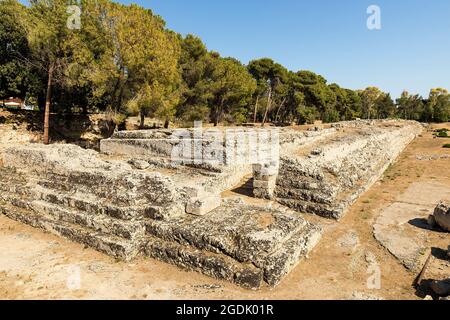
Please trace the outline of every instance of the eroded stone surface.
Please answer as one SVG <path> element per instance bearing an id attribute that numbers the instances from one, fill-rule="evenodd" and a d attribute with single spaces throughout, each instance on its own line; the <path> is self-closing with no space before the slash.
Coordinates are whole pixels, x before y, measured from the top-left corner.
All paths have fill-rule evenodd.
<path id="1" fill-rule="evenodd" d="M 416 271 L 422 267 L 426 259 L 429 248 L 427 241 L 429 234 L 427 219 L 430 213 L 432 213 L 438 202 L 443 199 L 450 199 L 450 192 L 446 186 L 438 183 L 420 183 L 418 182 L 413 184 L 401 195 L 396 200 L 393 204 L 384 209 L 374 225 L 374 235 L 377 240 L 409 270 Z"/>
<path id="2" fill-rule="evenodd" d="M 302 212 L 309 212 L 323 216 L 337 219 L 341 218 L 351 204 L 378 179 L 409 143 L 423 130 L 419 123 L 386 121 L 380 122 L 360 122 L 356 121 L 339 124 L 335 130 L 334 134 L 326 140 L 311 141 L 295 148 L 291 143 L 290 147 L 281 147 L 282 152 L 275 196 L 280 203 Z"/>
<path id="3" fill-rule="evenodd" d="M 450 232 L 450 204 L 442 202 L 436 207 L 436 208 L 434 212 L 434 218 L 437 225 L 441 228 L 449 232 Z"/>
<path id="4" fill-rule="evenodd" d="M 339 218 L 356 198 L 371 185 L 420 130 L 420 125 L 410 122 L 362 122 L 357 121 L 336 125 L 328 129 L 315 128 L 305 131 L 282 129 L 279 133 L 282 154 L 280 162 L 273 165 L 271 160 L 255 163 L 260 166 L 254 170 L 253 189 L 255 196 L 276 201 L 291 208 L 265 201 L 263 205 L 249 205 L 237 200 L 222 201 L 219 194 L 234 187 L 245 177 L 251 175 L 253 163 L 235 161 L 237 156 L 246 158 L 250 152 L 244 148 L 254 142 L 251 130 L 243 129 L 246 139 L 235 141 L 236 153 L 226 153 L 226 144 L 217 145 L 210 137 L 202 138 L 200 152 L 204 159 L 224 153 L 225 163 L 173 161 L 173 148 L 182 143 L 192 143 L 197 131 L 190 131 L 189 137 L 172 140 L 173 130 L 158 130 L 116 133 L 113 138 L 102 142 L 102 149 L 108 156 L 69 145 L 35 145 L 13 146 L 2 153 L 3 165 L 0 169 L 0 211 L 9 217 L 87 245 L 119 259 L 130 260 L 139 255 L 153 257 L 189 270 L 198 271 L 214 277 L 227 280 L 248 288 L 257 288 L 265 283 L 274 287 L 312 250 L 321 237 L 321 228 L 306 221 L 299 212 L 311 212 L 328 217 Z M 264 144 L 265 150 L 270 151 L 271 140 L 263 134 L 255 140 Z"/>
<path id="5" fill-rule="evenodd" d="M 3 154 L 3 165 L 0 169 L 0 212 L 13 219 L 84 244 L 119 259 L 131 260 L 140 255 L 156 258 L 189 270 L 198 271 L 214 277 L 227 280 L 247 288 L 257 288 L 265 283 L 274 286 L 315 246 L 321 236 L 321 229 L 307 222 L 295 212 L 280 206 L 250 206 L 238 200 L 229 200 L 222 203 L 218 194 L 211 194 L 204 190 L 221 190 L 217 182 L 228 183 L 230 169 L 216 170 L 219 172 L 204 171 L 196 179 L 181 180 L 195 169 L 186 168 L 157 172 L 136 168 L 130 165 L 128 160 L 107 160 L 98 153 L 70 145 L 59 145 L 45 146 L 36 144 L 9 148 Z"/>

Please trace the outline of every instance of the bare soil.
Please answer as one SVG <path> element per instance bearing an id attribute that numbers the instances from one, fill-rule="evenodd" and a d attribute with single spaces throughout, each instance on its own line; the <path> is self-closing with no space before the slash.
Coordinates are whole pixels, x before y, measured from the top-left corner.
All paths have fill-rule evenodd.
<path id="1" fill-rule="evenodd" d="M 418 273 L 408 271 L 401 263 L 374 239 L 373 229 L 376 219 L 414 183 L 438 183 L 450 189 L 450 157 L 427 161 L 417 159 L 417 155 L 450 154 L 450 150 L 442 148 L 447 139 L 434 139 L 431 132 L 426 132 L 415 140 L 377 183 L 355 203 L 345 217 L 339 223 L 310 215 L 305 218 L 323 225 L 325 229 L 324 237 L 307 259 L 302 261 L 277 288 L 264 288 L 258 291 L 245 290 L 228 283 L 212 279 L 197 273 L 183 271 L 173 266 L 150 259 L 139 259 L 130 263 L 121 262 L 90 249 L 0 216 L 0 299 L 7 299 L 297 299 L 419 299 L 412 284 Z M 380 267 L 381 285 L 378 290 L 367 285 L 372 280 L 374 263 Z M 429 246 L 441 246 L 446 240 L 439 237 L 430 239 Z M 448 124 L 433 126 L 437 128 L 450 128 Z M 440 272 L 446 272 L 445 266 L 439 265 Z M 227 192 L 228 196 L 236 196 L 235 192 Z"/>

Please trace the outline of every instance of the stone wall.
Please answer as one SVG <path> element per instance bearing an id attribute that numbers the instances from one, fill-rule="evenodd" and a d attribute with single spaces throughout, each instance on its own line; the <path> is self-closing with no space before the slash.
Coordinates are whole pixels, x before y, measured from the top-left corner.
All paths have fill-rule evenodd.
<path id="1" fill-rule="evenodd" d="M 233 166 L 237 165 L 249 165 L 266 161 L 273 157 L 278 157 L 279 147 L 279 130 L 275 128 L 198 128 L 196 129 L 169 129 L 116 132 L 110 139 L 102 140 L 100 149 L 103 154 L 132 156 L 143 158 L 163 158 L 179 164 L 204 164 Z"/>
<path id="2" fill-rule="evenodd" d="M 6 148 L 2 153 L 0 164 L 0 212 L 9 217 L 84 244 L 119 259 L 130 260 L 140 255 L 155 258 L 181 267 L 233 282 L 247 288 L 257 288 L 264 284 L 276 286 L 316 244 L 321 236 L 321 228 L 305 220 L 300 212 L 307 212 L 338 219 L 354 201 L 382 175 L 385 170 L 422 129 L 416 122 L 392 121 L 373 122 L 357 121 L 334 125 L 327 129 L 314 128 L 304 131 L 284 128 L 277 132 L 280 143 L 280 157 L 245 163 L 230 161 L 219 163 L 172 162 L 173 147 L 178 143 L 195 143 L 192 129 L 185 139 L 172 139 L 173 130 L 161 130 L 121 132 L 102 142 L 102 153 L 66 144 L 43 145 L 31 144 Z M 268 200 L 259 205 L 249 205 L 238 199 L 221 199 L 221 193 L 234 187 L 253 172 L 254 196 Z M 203 135 L 200 146 L 201 155 L 226 152 L 226 159 L 233 159 L 228 152 L 226 143 L 218 144 Z M 244 149 L 251 143 L 252 130 L 246 129 L 244 139 L 233 140 L 237 147 L 233 152 L 244 158 L 250 157 L 252 151 Z M 264 148 L 269 151 L 272 145 L 267 140 L 258 138 Z"/>
<path id="3" fill-rule="evenodd" d="M 53 145 L 47 146 L 34 144 L 8 148 L 2 153 L 3 164 L 0 168 L 0 213 L 16 220 L 83 244 L 119 259 L 131 260 L 138 256 L 152 257 L 178 266 L 187 270 L 197 271 L 216 278 L 227 280 L 247 288 L 258 288 L 264 284 L 275 286 L 315 245 L 320 239 L 321 229 L 305 220 L 292 210 L 279 206 L 262 206 L 248 205 L 239 200 L 221 200 L 218 193 L 208 193 L 207 187 L 224 181 L 228 171 L 218 172 L 182 167 L 166 171 L 159 168 L 137 169 L 126 159 L 109 158 L 94 151 L 85 150 L 73 145 Z"/>
<path id="4" fill-rule="evenodd" d="M 393 121 L 370 122 L 360 121 L 337 124 L 334 133 L 331 137 L 327 131 L 327 139 L 320 138 L 315 141 L 311 140 L 296 148 L 292 147 L 281 155 L 280 168 L 274 195 L 277 201 L 300 212 L 314 213 L 326 217 L 340 219 L 351 204 L 378 179 L 403 150 L 422 130 L 421 125 L 415 122 Z"/>

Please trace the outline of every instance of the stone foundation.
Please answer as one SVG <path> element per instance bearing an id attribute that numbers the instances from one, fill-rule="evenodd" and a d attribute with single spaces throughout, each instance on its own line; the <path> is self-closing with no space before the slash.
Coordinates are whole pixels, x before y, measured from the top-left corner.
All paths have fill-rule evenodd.
<path id="1" fill-rule="evenodd" d="M 113 159 L 70 145 L 28 145 L 6 149 L 3 154 L 3 165 L 0 169 L 0 212 L 11 218 L 91 247 L 114 257 L 128 261 L 142 255 L 158 259 L 192 271 L 197 271 L 213 277 L 230 281 L 247 288 L 258 288 L 264 284 L 275 286 L 317 243 L 321 234 L 320 228 L 309 223 L 292 210 L 279 206 L 250 206 L 239 200 L 219 200 L 217 181 L 227 185 L 224 173 L 181 167 L 173 171 L 154 167 L 144 170 L 137 170 L 124 159 Z M 199 170 L 198 176 L 193 175 Z"/>
<path id="2" fill-rule="evenodd" d="M 302 145 L 286 148 L 282 147 L 283 152 L 280 159 L 280 167 L 275 190 L 275 197 L 278 202 L 300 212 L 307 212 L 330 218 L 339 219 L 361 194 L 371 187 L 381 176 L 390 164 L 394 162 L 407 145 L 422 131 L 421 125 L 415 122 L 395 121 L 369 122 L 355 122 L 343 123 L 336 125 L 336 132 L 324 140 L 320 136 Z"/>
<path id="3" fill-rule="evenodd" d="M 230 281 L 247 288 L 258 288 L 264 284 L 276 286 L 317 243 L 321 236 L 321 228 L 305 220 L 300 212 L 314 213 L 326 217 L 339 219 L 353 202 L 382 175 L 385 170 L 422 129 L 416 122 L 393 121 L 373 122 L 358 121 L 338 124 L 326 129 L 315 128 L 305 131 L 282 129 L 271 137 L 272 131 L 244 129 L 242 139 L 232 139 L 234 146 L 232 153 L 225 142 L 218 143 L 208 136 L 197 139 L 192 129 L 185 138 L 172 139 L 174 130 L 161 130 L 120 132 L 100 144 L 103 154 L 70 145 L 57 145 L 46 146 L 35 144 L 11 147 L 3 151 L 0 163 L 0 212 L 14 219 L 81 243 L 117 258 L 129 261 L 138 256 L 152 257 L 178 266 L 187 270 L 197 271 L 213 277 Z M 253 196 L 268 200 L 259 206 L 246 204 L 240 198 L 223 200 L 220 194 L 235 187 L 253 173 Z M 193 156 L 174 162 L 174 146 L 189 145 L 193 155 L 199 153 L 204 160 L 223 153 L 225 162 L 196 161 Z M 260 146 L 259 151 L 266 155 L 255 160 L 241 161 L 254 158 L 254 148 L 244 149 L 256 141 Z M 273 136 L 280 140 L 280 153 L 273 152 Z"/>

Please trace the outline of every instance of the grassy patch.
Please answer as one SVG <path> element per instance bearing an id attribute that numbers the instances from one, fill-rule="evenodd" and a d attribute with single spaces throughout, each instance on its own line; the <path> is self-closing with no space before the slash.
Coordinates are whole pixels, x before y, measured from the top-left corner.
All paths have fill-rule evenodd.
<path id="1" fill-rule="evenodd" d="M 450 148 L 450 144 L 446 144 L 442 147 L 445 148 Z"/>
<path id="2" fill-rule="evenodd" d="M 361 217 L 363 220 L 367 220 L 371 218 L 372 216 L 372 214 L 367 210 L 365 210 L 361 212 Z"/>
<path id="3" fill-rule="evenodd" d="M 450 137 L 448 131 L 449 130 L 443 129 L 439 129 L 441 130 L 437 130 L 434 135 L 439 138 L 448 138 Z"/>

